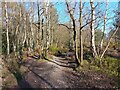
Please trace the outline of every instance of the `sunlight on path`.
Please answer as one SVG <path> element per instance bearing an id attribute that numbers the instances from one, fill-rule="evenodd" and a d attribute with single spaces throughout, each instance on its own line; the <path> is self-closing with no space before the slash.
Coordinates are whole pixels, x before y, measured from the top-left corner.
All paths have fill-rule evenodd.
<path id="1" fill-rule="evenodd" d="M 88 71 L 90 72 L 85 71 L 83 72 L 84 71 L 76 72 L 72 70 L 74 69 L 67 67 L 61 66 L 58 64 L 65 64 L 64 62 L 68 61 L 67 60 L 63 58 L 54 56 L 53 59 L 47 62 L 39 62 L 39 63 L 32 60 L 31 63 L 29 63 L 31 67 L 30 67 L 31 69 L 25 77 L 26 82 L 30 84 L 29 85 L 33 88 L 37 88 L 35 87 L 40 88 L 83 88 L 87 87 L 92 88 L 96 87 L 98 88 L 102 87 L 103 88 L 112 88 L 114 85 L 111 84 L 113 81 L 105 76 L 106 75 L 95 73 L 96 72 L 92 72 Z M 64 63 L 61 63 L 62 62 Z"/>

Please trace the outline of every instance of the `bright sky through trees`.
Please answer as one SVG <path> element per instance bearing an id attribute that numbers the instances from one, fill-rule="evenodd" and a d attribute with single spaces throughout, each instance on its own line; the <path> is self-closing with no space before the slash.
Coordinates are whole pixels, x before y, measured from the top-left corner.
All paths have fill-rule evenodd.
<path id="1" fill-rule="evenodd" d="M 64 2 L 54 3 L 56 8 L 58 12 L 58 16 L 59 16 L 59 23 L 66 23 L 69 22 L 70 19 L 68 14 L 67 14 L 66 6 Z M 108 18 L 113 17 L 115 16 L 115 11 L 118 10 L 118 2 L 108 2 L 108 8 L 109 10 L 108 10 Z M 114 19 L 111 19 L 108 21 L 108 24 L 109 26 L 112 26 L 113 23 L 114 21 Z M 101 10 L 103 10 L 104 11 L 106 7 L 105 3 L 104 5 L 102 5 Z M 90 5 L 89 5 L 89 2 L 86 2 L 86 6 L 88 6 L 90 10 Z M 79 7 L 77 7 L 79 9 Z M 103 29 L 101 28 L 101 29 Z M 107 30 L 109 32 L 108 30 Z M 76 17 L 77 17 L 77 16 Z M 79 17 L 78 17 L 79 18 Z M 102 27 L 102 26 L 101 26 Z M 107 32 L 106 33 L 107 33 Z"/>

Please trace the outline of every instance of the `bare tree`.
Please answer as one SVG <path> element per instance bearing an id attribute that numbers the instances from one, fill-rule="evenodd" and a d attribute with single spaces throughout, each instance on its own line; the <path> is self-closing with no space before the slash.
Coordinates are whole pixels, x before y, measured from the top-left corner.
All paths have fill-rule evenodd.
<path id="1" fill-rule="evenodd" d="M 37 40 L 37 46 L 39 50 L 38 54 L 39 53 L 41 56 L 41 46 L 42 48 L 41 43 L 41 35 L 40 37 L 41 33 L 41 25 L 40 16 L 41 18 L 40 11 L 40 5 L 41 4 L 37 3 L 37 8 L 38 12 L 37 10 L 38 16 L 38 27 Z"/>
<path id="2" fill-rule="evenodd" d="M 81 26 L 82 28 L 82 0 L 80 0 L 80 4 L 79 8 L 80 12 L 79 20 L 80 24 L 79 36 L 80 44 L 80 59 L 82 65 L 83 59 L 83 41 L 82 30 Z"/>
<path id="3" fill-rule="evenodd" d="M 72 21 L 73 27 L 74 36 L 73 37 L 74 43 L 75 57 L 75 59 L 78 67 L 80 64 L 80 62 L 78 56 L 78 47 L 77 42 L 78 44 L 77 39 L 77 33 L 76 26 L 75 19 L 73 15 L 73 11 L 71 10 L 70 9 L 69 5 L 67 0 L 66 1 L 67 9 L 69 13 L 70 17 Z"/>
<path id="4" fill-rule="evenodd" d="M 108 2 L 106 0 L 106 8 L 104 18 L 104 26 L 103 33 L 100 44 L 100 51 L 101 51 L 103 46 L 103 42 L 104 34 L 106 29 L 106 25 L 107 13 L 108 6 Z"/>
<path id="5" fill-rule="evenodd" d="M 7 43 L 7 54 L 11 53 L 10 52 L 10 51 L 9 38 L 9 30 L 8 21 L 9 17 L 8 19 L 8 14 L 7 3 L 5 3 L 5 7 L 6 13 L 5 11 L 6 15 L 5 13 L 6 17 L 6 31 Z"/>
<path id="6" fill-rule="evenodd" d="M 102 68 L 102 59 L 109 46 L 112 39 L 115 35 L 119 29 L 118 28 L 120 27 L 117 27 L 117 28 L 113 33 L 109 39 L 109 40 L 106 47 L 105 48 L 103 52 L 100 57 L 100 65 Z"/>
<path id="7" fill-rule="evenodd" d="M 94 0 L 90 0 L 91 10 L 91 21 L 92 21 L 90 26 L 91 30 L 91 50 L 94 58 L 98 56 L 96 51 L 95 40 L 95 31 L 94 26 L 95 20 L 94 22 L 95 17 L 95 13 Z"/>
<path id="8" fill-rule="evenodd" d="M 46 1 L 45 2 L 45 11 L 46 23 L 46 44 L 45 55 L 46 57 L 48 52 L 49 46 L 49 40 L 50 32 L 49 28 L 50 30 L 49 25 L 49 0 L 48 0 Z"/>
<path id="9" fill-rule="evenodd" d="M 32 52 L 34 49 L 34 34 L 33 25 L 33 21 L 34 17 L 33 19 L 34 15 L 33 13 L 32 16 L 30 18 L 31 21 L 30 22 L 31 34 L 30 41 L 30 45 Z M 31 7 L 31 12 L 34 13 L 33 5 L 34 5 L 32 2 Z"/>

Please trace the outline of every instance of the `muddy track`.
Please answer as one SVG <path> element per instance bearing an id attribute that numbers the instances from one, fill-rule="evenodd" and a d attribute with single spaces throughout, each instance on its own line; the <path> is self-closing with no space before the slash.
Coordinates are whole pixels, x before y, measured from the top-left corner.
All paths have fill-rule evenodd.
<path id="1" fill-rule="evenodd" d="M 89 71 L 84 71 L 76 72 L 71 68 L 65 67 L 58 65 L 61 64 L 68 66 L 67 61 L 64 60 L 64 58 L 57 57 L 53 57 L 55 58 L 51 61 L 55 61 L 56 63 L 53 62 L 37 62 L 34 60 L 30 60 L 26 63 L 26 67 L 29 67 L 29 72 L 27 73 L 26 74 L 24 78 L 21 82 L 21 87 L 24 88 L 111 88 L 115 87 L 115 82 L 111 79 L 113 78 L 109 78 L 105 75 L 104 75 L 98 73 L 94 73 Z M 56 64 L 57 63 L 59 63 L 60 64 Z"/>

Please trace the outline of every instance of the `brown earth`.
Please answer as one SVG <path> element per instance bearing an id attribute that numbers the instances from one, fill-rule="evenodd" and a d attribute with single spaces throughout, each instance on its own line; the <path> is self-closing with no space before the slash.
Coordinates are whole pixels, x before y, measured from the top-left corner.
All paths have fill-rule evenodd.
<path id="1" fill-rule="evenodd" d="M 37 60 L 30 58 L 32 59 L 27 60 L 26 64 L 25 65 L 29 70 L 24 77 L 24 78 L 25 79 L 21 80 L 20 85 L 21 88 L 84 88 L 82 89 L 86 88 L 93 89 L 98 88 L 111 89 L 115 88 L 117 83 L 112 79 L 114 78 L 109 78 L 107 75 L 96 72 L 90 71 L 81 71 L 77 72 L 72 70 L 74 69 L 67 67 L 69 66 L 68 62 L 69 61 L 64 58 L 58 57 L 55 57 L 54 55 L 53 60 L 49 61 L 41 62 L 35 61 Z"/>

